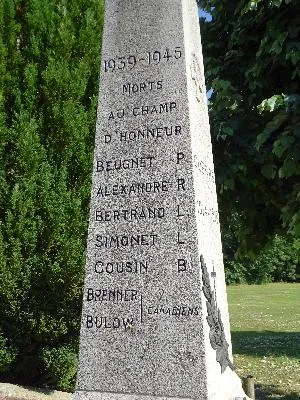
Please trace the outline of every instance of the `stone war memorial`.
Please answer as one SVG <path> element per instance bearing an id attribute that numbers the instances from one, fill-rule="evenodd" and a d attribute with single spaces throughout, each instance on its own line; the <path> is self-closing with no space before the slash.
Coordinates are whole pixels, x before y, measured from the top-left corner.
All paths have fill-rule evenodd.
<path id="1" fill-rule="evenodd" d="M 80 342 L 79 367 L 74 400 L 154 400 L 164 399 L 209 400 L 247 400 L 232 362 L 231 343 L 212 151 L 209 126 L 197 5 L 195 0 L 107 0 L 101 63 L 99 103 L 96 132 L 92 190 Z"/>

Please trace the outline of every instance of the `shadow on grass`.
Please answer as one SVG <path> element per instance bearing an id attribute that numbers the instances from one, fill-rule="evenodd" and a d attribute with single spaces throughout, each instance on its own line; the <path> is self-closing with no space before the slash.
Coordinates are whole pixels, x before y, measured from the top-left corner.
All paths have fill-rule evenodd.
<path id="1" fill-rule="evenodd" d="M 300 333 L 296 332 L 284 332 L 262 331 L 257 332 L 255 331 L 243 331 L 241 332 L 232 332 L 232 337 L 233 351 L 235 354 L 239 354 L 259 356 L 268 356 L 273 355 L 280 356 L 284 356 L 296 358 L 300 358 Z"/>
<path id="2" fill-rule="evenodd" d="M 233 353 L 248 356 L 256 356 L 260 357 L 269 356 L 283 356 L 291 358 L 296 358 L 300 359 L 300 333 L 296 332 L 284 332 L 262 331 L 245 331 L 241 332 L 232 332 L 232 337 Z M 283 391 L 275 385 L 256 385 L 256 400 L 300 400 L 300 394 L 296 392 Z"/>
<path id="3" fill-rule="evenodd" d="M 273 386 L 256 385 L 258 386 L 255 389 L 256 400 L 300 400 L 300 395 L 295 392 L 288 393 L 280 391 L 279 389 Z"/>

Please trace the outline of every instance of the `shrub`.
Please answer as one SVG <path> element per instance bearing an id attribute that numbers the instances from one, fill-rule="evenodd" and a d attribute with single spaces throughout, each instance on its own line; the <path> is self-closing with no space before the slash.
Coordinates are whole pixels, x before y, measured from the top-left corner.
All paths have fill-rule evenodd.
<path id="1" fill-rule="evenodd" d="M 90 189 L 100 57 L 100 47 L 104 5 L 102 0 L 46 0 L 2 0 L 0 4 L 0 295 L 1 299 L 0 316 L 0 352 L 1 361 L 0 379 L 16 383 L 40 385 L 44 384 L 69 388 L 73 382 L 74 356 L 68 346 L 78 341 Z M 54 354 L 60 367 L 54 362 Z M 67 364 L 64 370 L 62 359 Z"/>
<path id="2" fill-rule="evenodd" d="M 67 391 L 72 391 L 74 387 L 75 383 L 77 368 L 77 354 L 76 350 L 69 345 L 56 348 L 47 348 L 43 349 L 42 354 L 42 358 L 45 365 L 46 370 L 49 374 L 52 380 L 51 385 L 55 387 L 60 390 Z"/>
<path id="3" fill-rule="evenodd" d="M 10 369 L 10 368 L 13 364 L 16 358 L 16 356 L 17 350 L 11 346 L 9 346 L 7 342 L 9 342 L 4 337 L 2 333 L 0 331 L 0 372 L 4 372 Z"/>
<path id="4" fill-rule="evenodd" d="M 273 239 L 270 244 L 261 250 L 255 258 L 245 257 L 242 258 L 238 261 L 230 261 L 225 263 L 226 279 L 228 284 L 246 282 L 252 284 L 258 284 L 262 283 L 283 281 L 288 282 L 295 282 L 300 281 L 300 266 L 297 254 L 298 245 L 298 241 L 294 239 L 291 241 L 284 237 L 278 236 L 276 235 Z"/>

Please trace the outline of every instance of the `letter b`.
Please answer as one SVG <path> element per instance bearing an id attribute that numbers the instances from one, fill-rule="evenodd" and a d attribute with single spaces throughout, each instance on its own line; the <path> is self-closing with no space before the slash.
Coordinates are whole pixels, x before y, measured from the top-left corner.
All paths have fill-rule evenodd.
<path id="1" fill-rule="evenodd" d="M 93 317 L 89 315 L 87 315 L 86 318 L 86 328 L 90 329 L 91 328 L 93 327 Z"/>
<path id="2" fill-rule="evenodd" d="M 182 272 L 186 271 L 187 263 L 188 262 L 184 259 L 178 259 L 178 272 Z"/>
<path id="3" fill-rule="evenodd" d="M 88 288 L 87 293 L 87 301 L 91 301 L 94 300 L 94 290 L 90 288 Z"/>

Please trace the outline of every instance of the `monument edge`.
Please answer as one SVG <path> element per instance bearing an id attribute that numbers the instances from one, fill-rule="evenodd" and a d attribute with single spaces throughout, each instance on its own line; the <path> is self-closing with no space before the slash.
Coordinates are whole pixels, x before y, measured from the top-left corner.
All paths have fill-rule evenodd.
<path id="1" fill-rule="evenodd" d="M 190 76 L 191 56 L 193 55 L 196 48 L 200 48 L 202 56 L 202 41 L 200 27 L 198 23 L 197 32 L 193 31 L 193 25 L 183 23 L 184 28 L 184 42 L 186 62 L 188 103 L 189 103 L 189 120 L 191 132 L 191 142 L 196 145 L 195 137 L 193 133 L 199 122 L 193 116 L 193 112 L 201 103 L 206 111 L 203 129 L 209 132 L 209 136 L 211 136 L 207 102 L 206 101 L 206 92 L 204 71 L 203 56 L 200 57 L 201 69 L 202 81 L 203 85 L 200 91 L 202 99 L 195 100 L 193 84 Z M 215 365 L 215 360 L 210 359 L 207 353 L 205 357 L 206 367 L 207 389 L 208 393 L 207 400 L 251 400 L 244 392 L 241 379 L 234 370 L 228 368 L 217 376 L 213 373 Z M 197 11 L 197 7 L 196 0 L 182 0 L 182 4 L 183 20 L 190 21 L 193 15 L 196 19 Z M 231 360 L 233 359 L 231 341 L 231 336 L 228 307 L 225 314 L 226 320 L 226 336 L 229 340 L 229 356 Z M 205 323 L 203 318 L 203 332 L 207 348 L 210 348 L 209 327 Z M 224 288 L 225 290 L 223 294 L 227 305 L 227 293 L 225 283 L 224 271 L 223 270 Z M 202 304 L 206 304 L 203 293 L 202 294 Z M 191 37 L 194 37 L 195 41 L 191 41 Z M 211 355 L 215 352 L 211 349 Z"/>
<path id="2" fill-rule="evenodd" d="M 105 392 L 89 391 L 83 391 L 77 390 L 73 395 L 72 400 L 195 400 L 190 398 L 174 397 L 169 397 L 163 396 L 165 397 L 150 395 L 137 395 L 121 393 Z"/>

